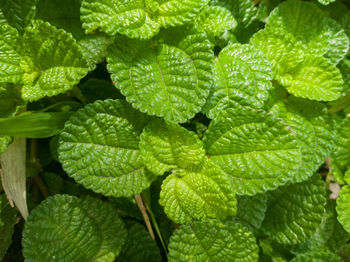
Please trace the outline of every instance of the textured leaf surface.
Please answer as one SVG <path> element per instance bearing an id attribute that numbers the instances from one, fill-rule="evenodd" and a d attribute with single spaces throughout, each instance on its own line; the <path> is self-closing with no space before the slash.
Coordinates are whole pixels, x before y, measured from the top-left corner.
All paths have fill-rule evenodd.
<path id="1" fill-rule="evenodd" d="M 97 101 L 79 110 L 66 122 L 65 127 L 61 134 L 59 150 L 59 158 L 66 172 L 79 183 L 83 184 L 87 188 L 103 194 L 107 196 L 129 196 L 140 193 L 144 189 L 148 187 L 152 181 L 154 176 L 145 168 L 138 146 L 140 133 L 149 120 L 148 117 L 138 112 L 125 102 L 121 100 L 107 100 L 103 101 Z"/>
<path id="2" fill-rule="evenodd" d="M 127 261 L 138 262 L 152 261 L 153 262 L 161 262 L 162 260 L 159 249 L 155 241 L 151 237 L 149 233 L 145 228 L 145 227 L 139 224 L 134 224 L 128 231 L 128 237 L 125 245 L 124 246 L 122 251 L 116 261 L 119 262 Z"/>
<path id="3" fill-rule="evenodd" d="M 237 196 L 237 215 L 235 216 L 235 220 L 240 223 L 248 227 L 251 231 L 258 230 L 261 226 L 264 219 L 267 208 L 267 194 L 258 194 L 254 196 Z"/>
<path id="4" fill-rule="evenodd" d="M 274 117 L 261 111 L 245 109 L 240 111 L 229 109 L 219 117 L 211 122 L 203 140 L 206 151 L 210 156 L 210 159 L 220 167 L 227 174 L 231 177 L 237 194 L 252 195 L 276 188 L 288 182 L 297 174 L 300 167 L 301 154 L 299 146 L 292 131 L 282 122 Z"/>
<path id="5" fill-rule="evenodd" d="M 25 100 L 34 101 L 46 96 L 53 96 L 68 91 L 84 77 L 88 71 L 88 66 L 75 41 L 71 34 L 69 34 L 62 30 L 57 29 L 49 24 L 39 20 L 34 22 L 32 27 L 27 27 L 23 39 L 23 50 L 25 59 L 21 62 L 21 66 L 25 72 L 23 79 L 24 85 L 22 91 L 22 96 Z"/>
<path id="6" fill-rule="evenodd" d="M 32 211 L 25 225 L 23 236 L 23 254 L 26 260 L 38 262 L 53 260 L 65 262 L 77 261 L 113 261 L 120 252 L 127 236 L 127 232 L 121 219 L 117 216 L 116 212 L 110 204 L 97 199 L 90 198 L 84 199 L 66 195 L 56 195 L 46 199 Z"/>
<path id="7" fill-rule="evenodd" d="M 0 198 L 0 259 L 2 259 L 6 252 L 12 241 L 12 235 L 14 231 L 14 226 L 16 223 L 17 210 L 16 209 L 11 207 L 5 195 L 1 193 Z M 0 139 L 0 146 L 1 144 L 1 137 Z M 1 154 L 1 149 L 0 152 Z"/>
<path id="8" fill-rule="evenodd" d="M 169 262 L 181 261 L 206 262 L 214 261 L 227 262 L 253 262 L 258 261 L 258 247 L 253 234 L 245 227 L 238 223 L 227 222 L 223 223 L 215 220 L 213 221 L 199 222 L 195 222 L 189 225 L 183 225 L 178 229 L 176 230 L 170 240 L 168 258 L 169 256 Z"/>
<path id="9" fill-rule="evenodd" d="M 205 152 L 203 148 L 203 144 L 195 133 L 191 132 L 177 124 L 175 124 L 161 120 L 155 120 L 145 127 L 141 136 L 139 145 L 145 164 L 149 170 L 158 175 L 162 175 L 166 172 L 175 169 L 185 169 L 199 165 L 204 160 Z"/>
<path id="10" fill-rule="evenodd" d="M 232 44 L 223 49 L 215 60 L 215 65 L 213 69 L 214 79 L 214 85 L 209 96 L 205 109 L 210 110 L 208 114 L 209 118 L 215 118 L 217 114 L 232 103 L 242 106 L 249 106 L 255 108 L 261 108 L 268 96 L 268 92 L 272 87 L 271 79 L 273 81 L 274 73 L 273 65 L 262 52 L 250 45 Z"/>
<path id="11" fill-rule="evenodd" d="M 224 218 L 230 215 L 235 215 L 236 211 L 236 202 L 234 189 L 230 180 L 225 174 L 208 160 L 203 165 L 195 170 L 179 170 L 170 175 L 163 181 L 159 203 L 164 207 L 164 211 L 170 219 L 178 223 L 184 223 L 192 221 L 194 219 L 217 218 Z"/>
<path id="12" fill-rule="evenodd" d="M 337 198 L 337 204 L 336 211 L 337 209 L 338 219 L 339 221 L 347 232 L 350 232 L 350 204 L 349 206 L 350 200 L 350 186 L 347 185 L 343 187 L 342 188 L 339 194 L 339 198 Z"/>
<path id="13" fill-rule="evenodd" d="M 173 35 L 165 36 L 164 40 L 141 41 L 124 39 L 116 40 L 116 44 L 111 49 L 111 53 L 107 58 L 109 71 L 113 80 L 126 98 L 135 108 L 152 115 L 160 116 L 172 122 L 184 122 L 196 113 L 200 111 L 209 92 L 212 74 L 211 71 L 213 56 L 210 42 L 206 38 L 205 33 L 191 33 L 184 35 L 183 28 L 173 32 Z"/>
<path id="14" fill-rule="evenodd" d="M 112 36 L 118 33 L 125 35 L 131 38 L 145 39 L 149 39 L 158 33 L 160 27 L 167 27 L 181 25 L 192 20 L 202 7 L 210 1 L 208 0 L 187 0 L 183 1 L 175 0 L 149 0 L 145 1 L 135 0 L 105 0 L 101 1 L 91 0 L 83 0 L 81 10 L 81 19 L 83 23 L 83 27 L 88 34 L 98 29 Z"/>
<path id="15" fill-rule="evenodd" d="M 323 250 L 318 250 L 314 251 L 310 251 L 303 254 L 298 255 L 298 256 L 291 260 L 291 262 L 331 262 L 329 261 L 336 262 L 342 262 L 343 260 L 337 255 L 336 254 L 329 251 Z"/>
<path id="16" fill-rule="evenodd" d="M 24 32 L 24 28 L 30 23 L 34 16 L 35 10 L 35 6 L 38 0 L 28 0 L 24 1 L 20 0 L 0 0 L 0 22 L 5 21 L 11 26 L 18 30 L 21 34 Z"/>
<path id="17" fill-rule="evenodd" d="M 285 31 L 286 34 L 291 34 L 297 41 L 305 52 L 314 55 L 312 56 L 322 55 L 326 55 L 333 63 L 337 63 L 344 58 L 349 48 L 349 40 L 345 33 L 344 29 L 332 19 L 323 13 L 315 4 L 303 1 L 298 1 L 290 0 L 280 4 L 270 15 L 266 27 L 267 29 L 272 31 L 276 29 Z"/>
<path id="18" fill-rule="evenodd" d="M 8 24 L 0 19 L 0 82 L 19 83 L 23 80 L 22 79 L 23 71 L 20 66 L 21 60 L 21 55 L 18 48 L 20 44 L 20 38 L 17 30 L 8 25 Z"/>
<path id="19" fill-rule="evenodd" d="M 312 236 L 321 222 L 324 211 L 324 206 L 326 202 L 324 184 L 317 173 L 308 180 L 304 182 L 280 187 L 280 188 L 270 193 L 267 212 L 264 220 L 262 230 L 271 237 L 270 238 L 280 243 L 287 244 L 293 244 L 302 243 Z"/>

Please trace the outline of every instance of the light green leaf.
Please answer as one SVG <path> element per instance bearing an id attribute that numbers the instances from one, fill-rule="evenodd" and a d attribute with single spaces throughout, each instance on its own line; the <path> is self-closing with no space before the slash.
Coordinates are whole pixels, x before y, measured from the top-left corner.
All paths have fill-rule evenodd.
<path id="1" fill-rule="evenodd" d="M 235 19 L 232 15 L 230 11 L 225 8 L 218 6 L 206 6 L 197 17 L 194 23 L 200 31 L 205 31 L 209 37 L 210 40 L 215 44 L 218 38 L 220 38 L 224 35 L 229 33 L 229 31 L 234 29 L 237 25 L 237 23 Z"/>
<path id="2" fill-rule="evenodd" d="M 149 170 L 158 175 L 162 175 L 166 172 L 175 169 L 186 169 L 197 166 L 204 160 L 205 152 L 203 148 L 203 144 L 195 133 L 191 132 L 177 124 L 176 124 L 159 119 L 152 122 L 144 129 L 140 139 L 140 143 L 139 145 L 144 162 Z"/>
<path id="3" fill-rule="evenodd" d="M 66 123 L 64 129 L 61 134 L 59 149 L 59 157 L 64 169 L 69 175 L 87 188 L 104 195 L 117 197 L 124 196 L 130 196 L 140 193 L 149 186 L 155 177 L 144 166 L 139 148 L 139 136 L 150 118 L 133 109 L 130 105 L 121 100 L 107 100 L 103 101 L 97 101 L 84 107 L 76 112 Z"/>
<path id="4" fill-rule="evenodd" d="M 21 43 L 20 38 L 18 31 L 10 26 L 5 22 L 0 20 L 0 82 L 17 83 L 21 83 L 22 79 L 23 71 L 20 66 L 21 60 L 21 55 L 19 52 L 19 47 Z"/>
<path id="5" fill-rule="evenodd" d="M 246 108 L 241 110 L 227 109 L 222 115 L 211 122 L 203 140 L 206 151 L 210 156 L 210 159 L 215 163 L 227 174 L 231 177 L 238 195 L 252 195 L 276 188 L 292 180 L 293 176 L 297 175 L 300 167 L 301 156 L 300 147 L 291 129 L 283 122 L 270 115 L 263 112 Z"/>
<path id="6" fill-rule="evenodd" d="M 181 25 L 193 20 L 203 6 L 207 4 L 210 0 L 186 0 L 182 1 L 176 0 L 148 0 L 144 1 L 138 0 L 104 0 L 100 1 L 92 0 L 83 0 L 81 8 L 81 20 L 86 33 L 90 33 L 98 29 L 112 36 L 118 33 L 125 35 L 130 38 L 146 39 L 150 39 L 159 32 L 160 27 L 169 27 Z"/>
<path id="7" fill-rule="evenodd" d="M 179 170 L 175 171 L 164 180 L 162 186 L 159 203 L 164 207 L 164 211 L 170 219 L 178 223 L 184 223 L 189 222 L 195 219 L 216 218 L 223 218 L 236 213 L 236 202 L 234 189 L 229 178 L 208 159 L 199 168 L 192 170 Z"/>
<path id="8" fill-rule="evenodd" d="M 326 201 L 325 194 L 324 183 L 320 178 L 319 174 L 316 174 L 305 182 L 283 186 L 270 193 L 267 212 L 263 223 L 262 230 L 272 239 L 280 243 L 293 245 L 294 244 L 302 243 L 312 236 L 321 222 L 324 211 L 324 206 Z"/>
<path id="9" fill-rule="evenodd" d="M 84 77 L 88 71 L 88 66 L 73 37 L 61 29 L 57 29 L 49 24 L 39 20 L 32 23 L 32 27 L 27 27 L 23 37 L 23 51 L 24 55 L 21 66 L 25 72 L 23 79 L 24 85 L 22 91 L 22 96 L 25 100 L 34 101 L 46 96 L 53 96 L 68 91 Z"/>
<path id="10" fill-rule="evenodd" d="M 347 186 L 342 187 L 339 193 L 339 197 L 337 199 L 337 203 L 336 210 L 338 215 L 338 219 L 339 221 L 347 232 L 350 232 L 350 222 L 349 224 L 350 218 L 350 204 L 349 206 L 350 200 L 350 186 L 346 185 Z"/>
<path id="11" fill-rule="evenodd" d="M 341 262 L 343 261 L 340 256 L 336 255 L 336 254 L 329 251 L 320 249 L 320 250 L 311 251 L 301 254 L 300 254 L 291 260 L 291 262 L 331 262 L 329 261 L 336 262 Z"/>
<path id="12" fill-rule="evenodd" d="M 116 261 L 117 262 L 124 262 L 128 261 L 137 262 L 143 262 L 147 261 L 154 262 L 161 262 L 162 260 L 159 249 L 156 242 L 152 239 L 150 235 L 147 231 L 145 227 L 139 224 L 134 224 L 128 231 L 128 237 L 126 243 Z"/>
<path id="13" fill-rule="evenodd" d="M 17 210 L 15 208 L 11 207 L 5 195 L 1 193 L 0 198 L 0 233 L 1 231 L 0 238 L 0 259 L 2 259 L 6 252 L 12 241 L 12 235 L 14 231 L 14 227 L 16 223 Z M 1 144 L 1 137 L 0 139 L 0 146 Z M 0 148 L 0 152 L 1 154 L 1 150 Z"/>
<path id="14" fill-rule="evenodd" d="M 4 84 L 0 86 L 0 106 L 1 104 L 0 111 L 0 116 L 1 118 L 10 116 L 11 115 L 16 112 L 18 106 L 20 106 L 24 105 L 24 101 L 22 100 L 18 91 L 14 86 Z"/>
<path id="15" fill-rule="evenodd" d="M 12 141 L 11 137 L 7 136 L 0 136 L 0 155 L 6 151 L 8 146 Z"/>
<path id="16" fill-rule="evenodd" d="M 117 215 L 111 204 L 102 201 L 94 198 L 80 199 L 76 197 L 65 195 L 56 195 L 46 199 L 32 211 L 25 225 L 23 233 L 23 255 L 27 261 L 44 262 L 50 260 L 55 260 L 65 262 L 75 261 L 80 262 L 86 261 L 113 262 L 120 252 L 127 236 L 123 221 Z"/>
<path id="17" fill-rule="evenodd" d="M 231 103 L 241 106 L 249 106 L 255 108 L 261 108 L 268 96 L 269 91 L 272 87 L 272 81 L 274 77 L 274 69 L 272 64 L 262 52 L 250 45 L 232 44 L 223 49 L 215 60 L 215 65 L 213 69 L 214 77 L 214 84 L 204 109 L 209 117 L 213 119 L 225 108 L 229 107 Z"/>
<path id="18" fill-rule="evenodd" d="M 27 1 L 19 0 L 0 0 L 0 23 L 5 22 L 11 26 L 16 29 L 22 34 L 23 34 L 25 27 L 29 25 L 34 16 L 35 12 L 35 6 L 39 0 L 25 0 Z"/>
<path id="19" fill-rule="evenodd" d="M 237 196 L 237 214 L 234 219 L 238 222 L 248 227 L 252 231 L 258 230 L 261 226 L 264 219 L 267 206 L 267 194 L 259 194 L 252 196 Z"/>
<path id="20" fill-rule="evenodd" d="M 318 2 L 324 5 L 327 5 L 331 3 L 337 1 L 335 0 L 318 0 Z"/>
<path id="21" fill-rule="evenodd" d="M 154 39 L 151 41 L 144 41 L 132 40 L 124 38 L 117 40 L 111 49 L 110 54 L 107 58 L 108 68 L 113 81 L 133 107 L 149 114 L 159 116 L 173 122 L 184 122 L 192 117 L 199 112 L 204 104 L 210 88 L 212 75 L 211 71 L 213 58 L 213 54 L 210 43 L 207 39 L 205 33 L 186 32 L 185 28 L 178 28 L 177 30 L 173 30 L 172 35 L 165 34 L 163 38 Z"/>
<path id="22" fill-rule="evenodd" d="M 349 49 L 349 40 L 345 33 L 344 29 L 334 20 L 330 18 L 324 13 L 313 3 L 302 1 L 289 0 L 280 4 L 277 8 L 273 10 L 268 18 L 268 22 L 266 25 L 266 30 L 270 31 L 281 30 L 288 34 L 292 35 L 301 46 L 304 52 L 315 56 L 320 55 L 320 56 L 324 55 L 329 58 L 332 62 L 336 64 L 343 59 Z"/>
<path id="23" fill-rule="evenodd" d="M 178 228 L 170 240 L 168 257 L 170 262 L 186 262 L 190 261 L 195 262 L 208 262 L 212 261 L 229 262 L 258 262 L 258 251 L 259 249 L 253 234 L 245 227 L 238 223 L 227 222 L 223 223 L 219 221 L 213 221 L 197 222 L 187 225 L 183 225 Z"/>

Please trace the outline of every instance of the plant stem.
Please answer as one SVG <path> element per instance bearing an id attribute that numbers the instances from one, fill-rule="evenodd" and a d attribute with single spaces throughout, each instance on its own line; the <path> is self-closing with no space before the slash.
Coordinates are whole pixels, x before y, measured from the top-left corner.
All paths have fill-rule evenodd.
<path id="1" fill-rule="evenodd" d="M 155 237 L 150 220 L 147 214 L 142 197 L 140 194 L 137 194 L 134 196 L 139 209 L 141 212 L 143 216 L 144 220 L 146 224 L 146 226 L 153 240 L 154 239 L 155 241 Z"/>

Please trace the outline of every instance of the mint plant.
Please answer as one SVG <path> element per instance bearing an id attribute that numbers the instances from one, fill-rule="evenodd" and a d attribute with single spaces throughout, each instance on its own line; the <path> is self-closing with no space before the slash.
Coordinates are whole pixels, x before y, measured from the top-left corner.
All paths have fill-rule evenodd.
<path id="1" fill-rule="evenodd" d="M 166 261 L 226 262 L 310 261 L 333 262 L 350 260 L 350 52 L 350 3 L 344 0 L 272 0 L 166 0 L 28 0 L 0 0 L 0 260 L 5 261 L 61 262 Z"/>

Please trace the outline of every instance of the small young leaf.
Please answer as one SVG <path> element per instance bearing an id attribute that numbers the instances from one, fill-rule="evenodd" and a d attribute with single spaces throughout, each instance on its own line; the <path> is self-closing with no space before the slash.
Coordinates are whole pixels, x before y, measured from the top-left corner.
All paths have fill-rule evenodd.
<path id="1" fill-rule="evenodd" d="M 7 117 L 11 115 L 16 112 L 18 106 L 21 106 L 25 104 L 23 100 L 21 98 L 19 93 L 15 87 L 10 85 L 1 85 L 0 88 L 0 106 L 1 104 L 0 111 L 0 117 L 2 118 Z"/>
<path id="2" fill-rule="evenodd" d="M 228 222 L 223 223 L 219 221 L 214 220 L 212 221 L 194 222 L 188 225 L 183 225 L 178 228 L 170 240 L 168 258 L 169 256 L 169 262 L 182 262 L 193 261 L 208 262 L 212 261 L 229 262 L 258 262 L 258 247 L 253 234 L 245 227 L 238 223 Z"/>
<path id="3" fill-rule="evenodd" d="M 139 136 L 143 128 L 151 118 L 135 110 L 128 104 L 121 100 L 108 100 L 102 101 L 98 100 L 92 104 L 89 104 L 72 115 L 70 119 L 66 123 L 64 129 L 61 134 L 59 149 L 59 158 L 65 171 L 73 178 L 87 188 L 108 196 L 120 197 L 121 196 L 131 196 L 139 193 L 150 185 L 155 176 L 148 171 L 144 166 L 139 148 Z"/>
<path id="4" fill-rule="evenodd" d="M 23 254 L 27 262 L 44 262 L 49 260 L 54 261 L 96 261 L 100 261 L 113 262 L 120 252 L 127 236 L 123 221 L 119 218 L 116 212 L 110 204 L 94 198 L 80 199 L 76 197 L 65 195 L 56 195 L 46 199 L 32 211 L 25 225 L 22 244 L 23 246 Z"/>
<path id="5" fill-rule="evenodd" d="M 144 129 L 140 139 L 140 145 L 139 145 L 145 164 L 149 170 L 158 175 L 162 175 L 166 172 L 175 169 L 186 169 L 197 166 L 204 160 L 205 152 L 203 148 L 203 144 L 195 133 L 191 132 L 177 124 L 158 119 L 152 122 Z"/>
<path id="6" fill-rule="evenodd" d="M 322 217 L 324 212 L 324 206 L 326 201 L 324 185 L 318 174 L 316 174 L 305 182 L 283 186 L 272 192 L 270 194 L 268 202 L 268 207 L 262 229 L 272 239 L 283 244 L 296 244 L 305 242 L 309 238 L 310 238 L 322 221 Z"/>
<path id="7" fill-rule="evenodd" d="M 0 155 L 4 152 L 5 152 L 8 146 L 12 141 L 11 137 L 7 136 L 0 136 Z"/>
<path id="8" fill-rule="evenodd" d="M 230 215 L 235 215 L 236 211 L 236 202 L 234 189 L 230 180 L 221 170 L 208 160 L 201 166 L 194 170 L 179 170 L 175 171 L 164 180 L 162 186 L 159 203 L 164 207 L 164 211 L 170 219 L 178 223 L 184 223 L 189 222 L 195 219 L 216 218 L 224 218 Z"/>
<path id="9" fill-rule="evenodd" d="M 233 182 L 235 189 L 239 195 L 252 195 L 276 188 L 290 181 L 298 172 L 300 167 L 301 155 L 300 146 L 291 130 L 281 121 L 270 115 L 263 112 L 246 108 L 241 110 L 228 109 L 211 122 L 203 140 L 206 151 L 210 155 L 210 159 L 220 167 L 224 172 L 230 176 Z"/>
<path id="10" fill-rule="evenodd" d="M 153 39 L 152 41 L 141 41 L 122 38 L 111 47 L 110 54 L 107 58 L 108 64 L 108 69 L 117 87 L 131 104 L 137 109 L 150 115 L 154 115 L 162 117 L 169 121 L 176 122 L 184 122 L 192 117 L 199 112 L 204 104 L 210 88 L 212 74 L 211 71 L 213 58 L 213 54 L 210 43 L 207 39 L 205 33 L 184 33 L 185 28 L 181 28 L 177 31 L 173 31 L 173 35 L 166 35 L 166 31 L 164 38 Z"/>

